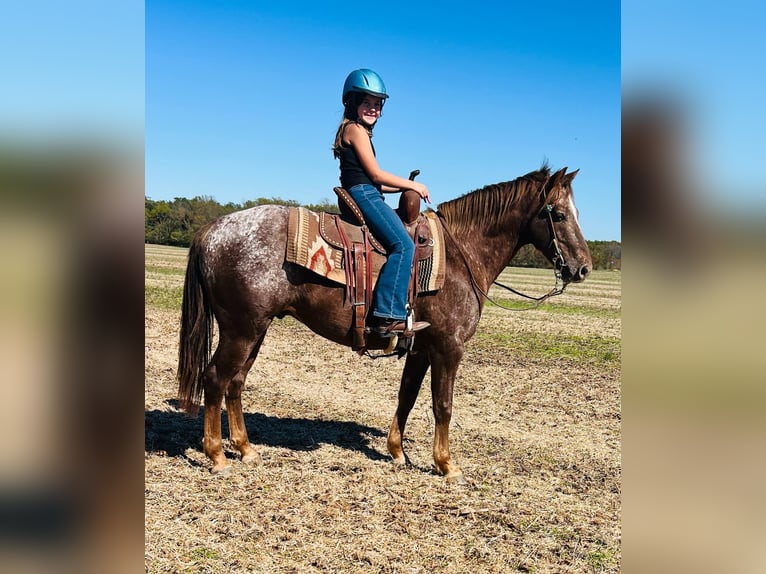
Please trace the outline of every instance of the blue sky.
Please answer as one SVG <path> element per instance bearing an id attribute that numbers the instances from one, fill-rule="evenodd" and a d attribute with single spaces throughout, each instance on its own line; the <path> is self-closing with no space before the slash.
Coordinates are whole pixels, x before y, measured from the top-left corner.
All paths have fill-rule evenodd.
<path id="1" fill-rule="evenodd" d="M 620 3 L 500 2 L 471 5 L 464 2 L 374 3 L 330 2 L 216 2 L 149 0 L 146 4 L 146 196 L 156 200 L 205 195 L 224 203 L 271 196 L 312 204 L 333 196 L 332 187 L 338 183 L 338 167 L 329 149 L 342 112 L 340 94 L 345 77 L 353 68 L 371 67 L 384 78 L 390 97 L 373 139 L 382 169 L 403 175 L 420 168 L 420 180 L 428 186 L 435 204 L 488 184 L 508 180 L 538 168 L 545 159 L 555 168 L 581 169 L 574 184 L 584 235 L 589 239 L 620 240 Z"/>

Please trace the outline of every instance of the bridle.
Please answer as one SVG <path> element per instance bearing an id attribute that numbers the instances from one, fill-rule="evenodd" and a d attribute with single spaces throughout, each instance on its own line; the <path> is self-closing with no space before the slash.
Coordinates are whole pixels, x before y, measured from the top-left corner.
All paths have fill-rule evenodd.
<path id="1" fill-rule="evenodd" d="M 552 260 L 555 278 L 555 285 L 549 292 L 538 297 L 531 296 L 514 289 L 495 280 L 493 284 L 522 297 L 536 302 L 535 304 L 521 309 L 504 306 L 492 298 L 481 288 L 476 280 L 466 257 L 459 243 L 452 234 L 441 213 L 436 212 L 442 223 L 443 228 L 455 245 L 467 269 L 475 295 L 481 303 L 480 295 L 497 307 L 510 311 L 522 311 L 535 308 L 551 297 L 562 294 L 566 287 L 562 275 L 562 270 L 566 265 L 565 257 L 561 251 L 556 233 L 552 215 L 553 205 L 549 201 L 552 190 L 546 197 L 542 207 L 537 214 L 538 217 L 546 217 L 551 238 L 551 243 L 554 253 Z M 541 188 L 544 189 L 550 178 L 543 182 Z"/>
<path id="2" fill-rule="evenodd" d="M 548 298 L 562 294 L 566 287 L 562 275 L 562 270 L 566 265 L 566 261 L 560 248 L 556 233 L 552 215 L 553 205 L 546 202 L 538 213 L 538 217 L 544 214 L 547 220 L 551 238 L 550 244 L 553 248 L 554 254 L 552 258 L 555 280 L 555 286 L 547 293 L 538 297 L 531 296 L 518 291 L 495 280 L 493 284 L 512 292 L 517 295 L 538 302 L 530 308 L 534 308 L 538 306 Z M 491 299 L 488 294 L 482 293 L 485 297 L 496 306 L 506 310 L 523 310 L 528 309 L 515 309 L 506 307 Z"/>

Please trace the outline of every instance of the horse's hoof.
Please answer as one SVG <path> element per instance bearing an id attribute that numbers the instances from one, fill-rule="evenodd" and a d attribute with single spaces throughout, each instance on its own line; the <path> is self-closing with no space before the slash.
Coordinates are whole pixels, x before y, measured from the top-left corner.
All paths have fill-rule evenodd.
<path id="1" fill-rule="evenodd" d="M 467 481 L 462 473 L 444 477 L 447 484 L 455 484 L 461 486 L 468 485 Z"/>
<path id="2" fill-rule="evenodd" d="M 215 466 L 211 468 L 211 474 L 216 475 L 223 477 L 230 475 L 231 471 L 231 464 L 223 466 Z"/>
<path id="3" fill-rule="evenodd" d="M 403 468 L 408 465 L 407 464 L 407 460 L 405 456 L 402 456 L 398 458 L 392 458 L 392 462 L 393 466 L 396 470 Z"/>
<path id="4" fill-rule="evenodd" d="M 262 458 L 259 452 L 254 450 L 243 455 L 241 459 L 243 463 L 258 465 L 262 464 Z"/>

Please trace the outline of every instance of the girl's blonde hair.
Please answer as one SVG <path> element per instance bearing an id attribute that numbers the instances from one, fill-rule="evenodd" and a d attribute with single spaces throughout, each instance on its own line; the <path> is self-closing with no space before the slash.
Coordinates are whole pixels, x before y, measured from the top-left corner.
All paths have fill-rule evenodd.
<path id="1" fill-rule="evenodd" d="M 333 146 L 333 154 L 336 159 L 339 157 L 340 151 L 343 146 L 343 137 L 346 126 L 352 123 L 356 123 L 363 126 L 372 138 L 373 126 L 368 126 L 360 122 L 357 113 L 359 107 L 367 94 L 359 92 L 349 92 L 348 99 L 344 108 L 344 114 L 336 133 Z"/>

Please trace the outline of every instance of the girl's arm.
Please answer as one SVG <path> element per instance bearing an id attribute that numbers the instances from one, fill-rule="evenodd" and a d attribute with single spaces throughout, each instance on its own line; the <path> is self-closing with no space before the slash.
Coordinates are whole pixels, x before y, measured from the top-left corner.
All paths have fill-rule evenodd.
<path id="1" fill-rule="evenodd" d="M 362 166 L 369 178 L 385 192 L 397 192 L 403 189 L 412 189 L 430 204 L 430 197 L 427 187 L 421 183 L 397 176 L 381 169 L 378 164 L 374 154 L 368 133 L 363 127 L 357 124 L 349 124 L 345 131 L 345 138 L 356 152 Z"/>

